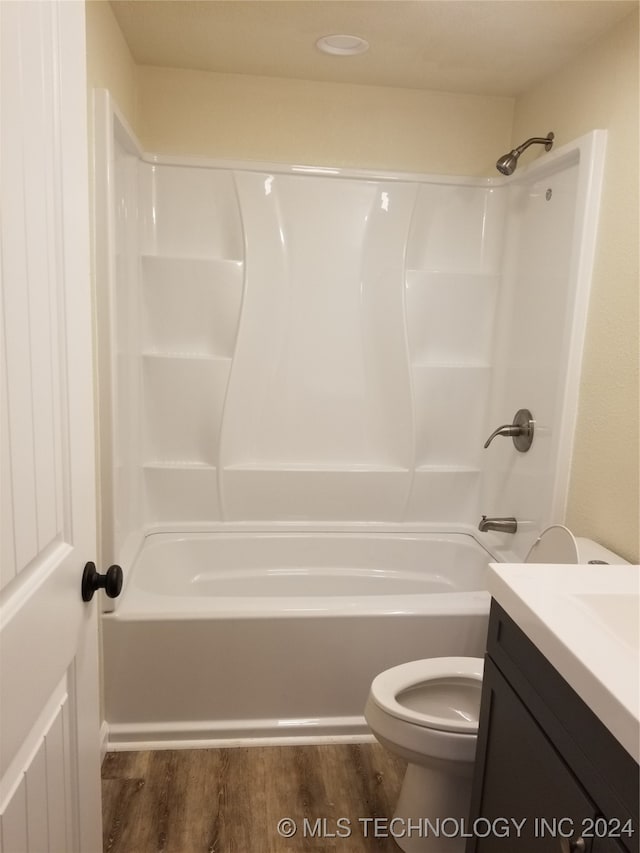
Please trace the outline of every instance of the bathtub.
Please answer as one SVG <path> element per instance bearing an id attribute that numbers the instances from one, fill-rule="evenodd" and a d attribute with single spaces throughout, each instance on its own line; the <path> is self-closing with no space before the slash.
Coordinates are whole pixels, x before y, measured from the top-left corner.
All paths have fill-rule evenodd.
<path id="1" fill-rule="evenodd" d="M 246 532 L 149 535 L 129 572 L 124 593 L 115 612 L 104 615 L 103 628 L 105 711 L 110 749 L 285 742 L 319 742 L 326 738 L 354 740 L 369 736 L 362 713 L 370 684 L 378 672 L 408 660 L 447 655 L 480 655 L 484 654 L 490 597 L 484 588 L 488 563 L 495 558 L 468 533 L 346 532 L 333 533 Z"/>

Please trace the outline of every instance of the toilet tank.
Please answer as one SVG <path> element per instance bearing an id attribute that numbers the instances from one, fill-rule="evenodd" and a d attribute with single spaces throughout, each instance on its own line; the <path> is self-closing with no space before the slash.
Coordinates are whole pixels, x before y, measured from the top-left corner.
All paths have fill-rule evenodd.
<path id="1" fill-rule="evenodd" d="M 587 563 L 597 561 L 601 561 L 608 564 L 630 564 L 620 556 L 591 539 L 582 537 L 576 537 L 578 552 L 578 563 Z"/>

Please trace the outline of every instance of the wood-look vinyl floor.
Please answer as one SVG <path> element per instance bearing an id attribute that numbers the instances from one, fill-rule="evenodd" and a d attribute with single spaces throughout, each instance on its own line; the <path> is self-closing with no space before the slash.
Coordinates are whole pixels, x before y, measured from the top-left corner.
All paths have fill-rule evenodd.
<path id="1" fill-rule="evenodd" d="M 392 837 L 375 837 L 373 823 L 366 818 L 391 818 L 406 765 L 377 744 L 265 747 L 200 750 L 179 750 L 107 753 L 102 769 L 104 853 L 297 853 L 301 851 L 335 851 L 339 853 L 367 853 L 371 851 L 399 853 Z M 290 839 L 278 834 L 278 823 L 284 818 L 293 818 L 298 830 Z"/>

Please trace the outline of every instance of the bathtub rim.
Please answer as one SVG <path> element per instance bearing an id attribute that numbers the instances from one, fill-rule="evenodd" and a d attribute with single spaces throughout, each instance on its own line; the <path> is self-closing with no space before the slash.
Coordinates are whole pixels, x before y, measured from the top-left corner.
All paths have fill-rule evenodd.
<path id="1" fill-rule="evenodd" d="M 426 614 L 443 615 L 464 613 L 469 615 L 488 613 L 489 595 L 485 589 L 442 593 L 420 593 L 376 596 L 288 597 L 286 601 L 278 597 L 230 597 L 217 599 L 219 606 L 213 609 L 209 597 L 173 596 L 132 587 L 130 583 L 145 545 L 160 533 L 170 541 L 194 535 L 203 538 L 216 535 L 276 537 L 286 535 L 317 536 L 330 535 L 390 537 L 395 536 L 420 536 L 449 539 L 454 543 L 472 547 L 486 555 L 487 563 L 505 561 L 497 546 L 490 550 L 491 542 L 481 542 L 472 527 L 432 524 L 295 524 L 287 523 L 251 524 L 241 523 L 190 524 L 154 527 L 139 537 L 130 559 L 130 571 L 126 571 L 122 597 L 114 601 L 116 606 L 104 611 L 103 618 L 118 621 L 152 621 L 205 619 L 322 618 L 330 615 L 348 618 L 370 615 Z"/>

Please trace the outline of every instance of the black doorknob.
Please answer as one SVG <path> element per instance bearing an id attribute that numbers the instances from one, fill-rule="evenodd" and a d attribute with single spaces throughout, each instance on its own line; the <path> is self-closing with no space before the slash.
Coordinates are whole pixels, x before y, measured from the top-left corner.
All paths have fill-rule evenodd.
<path id="1" fill-rule="evenodd" d="M 121 592 L 123 581 L 123 572 L 120 566 L 116 565 L 112 565 L 105 574 L 98 574 L 94 562 L 88 562 L 84 568 L 82 579 L 81 588 L 82 597 L 83 601 L 88 602 L 93 598 L 94 592 L 103 587 L 108 597 L 113 598 L 117 597 Z"/>

